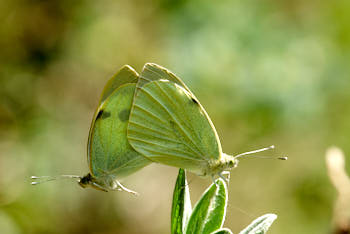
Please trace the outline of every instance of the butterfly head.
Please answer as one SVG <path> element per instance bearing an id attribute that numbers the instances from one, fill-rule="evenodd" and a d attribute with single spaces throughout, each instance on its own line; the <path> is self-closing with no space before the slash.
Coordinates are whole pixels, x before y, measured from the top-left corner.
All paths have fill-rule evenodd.
<path id="1" fill-rule="evenodd" d="M 221 158 L 222 159 L 213 161 L 210 163 L 208 168 L 204 171 L 203 175 L 206 176 L 208 175 L 214 177 L 212 176 L 220 175 L 224 172 L 227 172 L 236 167 L 237 167 L 238 163 L 238 160 L 232 156 L 224 153 L 222 153 Z"/>
<path id="2" fill-rule="evenodd" d="M 98 180 L 89 173 L 85 176 L 80 178 L 80 180 L 78 182 L 79 184 L 82 188 L 91 187 L 98 190 L 107 192 L 110 188 L 102 181 Z"/>
<path id="3" fill-rule="evenodd" d="M 90 173 L 85 176 L 80 178 L 80 181 L 79 179 L 78 183 L 82 188 L 86 188 L 87 187 L 91 184 L 92 180 L 92 177 Z"/>
<path id="4" fill-rule="evenodd" d="M 236 158 L 230 155 L 224 154 L 223 152 L 222 163 L 222 169 L 223 171 L 227 171 L 232 169 L 238 166 L 238 162 L 240 162 Z"/>
<path id="5" fill-rule="evenodd" d="M 237 167 L 238 165 L 238 161 L 239 163 L 238 159 L 233 158 L 235 157 L 231 157 L 227 160 L 226 165 L 227 169 L 231 169 Z"/>

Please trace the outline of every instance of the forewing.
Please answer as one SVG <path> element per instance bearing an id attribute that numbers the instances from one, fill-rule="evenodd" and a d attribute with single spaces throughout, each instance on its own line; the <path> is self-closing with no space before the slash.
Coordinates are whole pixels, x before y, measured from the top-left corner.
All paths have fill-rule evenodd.
<path id="1" fill-rule="evenodd" d="M 221 153 L 221 144 L 217 133 L 215 127 L 212 122 L 210 118 L 203 107 L 195 96 L 179 77 L 178 77 L 173 73 L 169 70 L 163 67 L 153 63 L 146 63 L 144 66 L 137 83 L 137 88 L 135 94 L 135 98 L 138 93 L 139 90 L 146 84 L 153 81 L 166 80 L 168 80 L 180 86 L 187 91 L 193 101 L 197 102 L 201 111 L 205 117 L 206 117 L 214 132 L 216 139 L 218 143 L 219 150 Z M 132 107 L 132 111 L 133 109 L 135 107 Z"/>
<path id="2" fill-rule="evenodd" d="M 89 135 L 87 147 L 87 157 L 89 165 L 91 160 L 90 157 L 91 151 L 90 153 L 91 138 L 92 130 L 95 124 L 96 118 L 99 111 L 101 105 L 112 93 L 114 91 L 122 85 L 130 83 L 137 83 L 138 79 L 138 74 L 133 68 L 128 65 L 124 65 L 106 84 L 101 95 L 100 101 L 99 102 L 98 107 L 95 112 L 93 117 L 89 133 Z"/>
<path id="3" fill-rule="evenodd" d="M 157 80 L 145 84 L 137 91 L 137 95 L 134 99 L 132 111 L 130 115 L 128 130 L 128 138 L 131 145 L 139 152 L 153 161 L 173 166 L 190 170 L 194 172 L 200 172 L 207 164 L 209 160 L 219 159 L 221 152 L 221 148 L 215 130 L 212 125 L 204 110 L 195 98 L 185 89 L 177 84 L 167 80 Z"/>
<path id="4" fill-rule="evenodd" d="M 167 69 L 156 64 L 152 63 L 146 63 L 144 66 L 142 71 L 139 77 L 139 79 L 137 83 L 137 88 L 139 89 L 146 84 L 152 81 L 155 81 L 163 79 L 168 80 L 179 85 L 185 89 L 190 93 L 192 94 L 190 90 L 188 88 L 183 82 L 183 81 L 170 71 Z"/>
<path id="5" fill-rule="evenodd" d="M 90 144 L 88 145 L 90 158 L 90 169 L 92 174 L 96 177 L 107 175 L 115 176 L 115 178 L 119 178 L 124 177 L 142 168 L 150 163 L 149 160 L 142 156 L 131 147 L 126 137 L 128 121 L 136 84 L 125 84 L 113 91 L 105 100 L 98 110 L 94 124 L 91 129 Z"/>
<path id="6" fill-rule="evenodd" d="M 138 74 L 133 68 L 128 65 L 124 65 L 106 84 L 102 93 L 99 104 L 100 104 L 115 90 L 122 85 L 129 83 L 136 83 L 138 80 Z"/>

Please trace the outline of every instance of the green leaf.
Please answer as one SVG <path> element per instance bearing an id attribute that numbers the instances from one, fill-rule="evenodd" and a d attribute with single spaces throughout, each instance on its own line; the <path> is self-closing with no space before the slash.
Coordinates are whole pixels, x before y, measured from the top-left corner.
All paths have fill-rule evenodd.
<path id="1" fill-rule="evenodd" d="M 171 215 L 171 233 L 174 234 L 182 234 L 190 216 L 192 210 L 190 198 L 190 195 L 186 178 L 186 174 L 184 169 L 179 169 L 179 171 L 174 191 L 173 195 L 173 199 Z"/>
<path id="2" fill-rule="evenodd" d="M 221 228 L 223 229 L 219 229 L 211 233 L 214 234 L 232 234 L 232 231 L 231 230 L 226 228 Z"/>
<path id="3" fill-rule="evenodd" d="M 266 233 L 274 221 L 277 217 L 277 215 L 273 214 L 266 214 L 254 220 L 252 223 L 239 233 L 240 234 L 262 234 Z"/>
<path id="4" fill-rule="evenodd" d="M 219 229 L 222 227 L 224 220 L 226 211 L 227 199 L 227 190 L 225 182 L 221 179 L 217 179 L 216 184 L 213 184 L 205 191 L 200 199 L 196 205 L 189 220 L 188 224 L 186 228 L 186 234 L 199 233 L 210 233 Z"/>

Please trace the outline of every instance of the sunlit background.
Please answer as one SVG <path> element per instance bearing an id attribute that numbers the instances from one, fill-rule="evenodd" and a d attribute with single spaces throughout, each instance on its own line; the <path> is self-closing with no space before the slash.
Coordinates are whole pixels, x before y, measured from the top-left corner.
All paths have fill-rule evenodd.
<path id="1" fill-rule="evenodd" d="M 276 213 L 278 218 L 270 229 L 270 234 L 329 233 L 332 229 L 332 213 L 336 192 L 328 179 L 324 159 L 325 150 L 333 144 L 341 147 L 350 156 L 350 0 L 325 1 L 298 1 L 257 0 L 237 1 L 185 0 L 121 1 L 103 0 L 97 1 L 77 0 L 2 0 L 0 7 L 0 232 L 8 234 L 33 233 L 94 233 L 98 234 L 127 233 L 169 233 L 172 193 L 178 169 L 159 165 L 152 165 L 125 179 L 123 185 L 140 193 L 138 197 L 119 192 L 105 193 L 80 187 L 72 180 L 63 180 L 31 187 L 29 177 L 33 175 L 86 174 L 88 170 L 86 155 L 86 145 L 90 123 L 104 84 L 122 65 L 129 64 L 140 72 L 144 63 L 153 62 L 168 68 L 182 78 L 206 109 L 216 127 L 225 152 L 234 154 L 275 144 L 276 150 L 260 154 L 270 156 L 289 156 L 289 161 L 254 159 L 241 160 L 239 167 L 232 171 L 229 187 L 229 201 L 225 226 L 237 233 L 257 217 L 266 213 Z M 193 204 L 211 181 L 190 174 L 189 179 Z M 346 167 L 350 169 L 349 159 Z"/>

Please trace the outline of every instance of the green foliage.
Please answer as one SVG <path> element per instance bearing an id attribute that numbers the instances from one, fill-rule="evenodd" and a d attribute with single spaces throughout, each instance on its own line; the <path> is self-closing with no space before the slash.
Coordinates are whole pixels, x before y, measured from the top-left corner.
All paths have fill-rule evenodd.
<path id="1" fill-rule="evenodd" d="M 256 219 L 247 227 L 238 234 L 262 234 L 266 233 L 269 228 L 277 217 L 277 215 L 273 214 L 266 214 Z"/>
<path id="2" fill-rule="evenodd" d="M 186 175 L 184 170 L 180 168 L 179 172 L 174 191 L 173 195 L 173 199 L 171 217 L 171 233 L 182 233 L 184 232 L 184 228 L 187 224 L 189 218 L 192 211 L 189 190 L 187 184 Z"/>
<path id="3" fill-rule="evenodd" d="M 221 228 L 223 229 L 219 229 L 214 232 L 211 233 L 213 234 L 232 234 L 232 231 L 231 230 L 226 228 Z"/>
<path id="4" fill-rule="evenodd" d="M 187 234 L 198 233 L 210 233 L 222 227 L 225 216 L 227 201 L 227 191 L 225 183 L 222 179 L 216 180 L 216 184 L 212 184 L 202 195 L 202 196 L 195 206 L 188 223 L 185 229 Z"/>
<path id="5" fill-rule="evenodd" d="M 219 179 L 214 183 L 204 192 L 192 211 L 191 209 L 189 189 L 188 188 L 185 171 L 180 168 L 174 191 L 171 218 L 171 234 L 180 234 L 184 233 L 189 234 L 203 233 L 228 234 L 232 233 L 231 230 L 222 227 L 225 217 L 228 198 L 227 193 L 227 188 L 225 182 L 221 179 Z M 250 225 L 240 232 L 240 234 L 265 234 L 273 222 L 278 217 L 274 214 L 266 214 L 253 221 Z"/>

